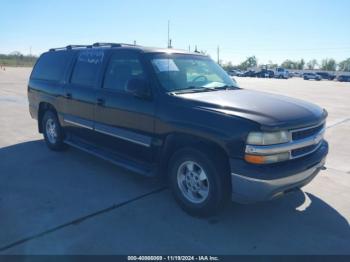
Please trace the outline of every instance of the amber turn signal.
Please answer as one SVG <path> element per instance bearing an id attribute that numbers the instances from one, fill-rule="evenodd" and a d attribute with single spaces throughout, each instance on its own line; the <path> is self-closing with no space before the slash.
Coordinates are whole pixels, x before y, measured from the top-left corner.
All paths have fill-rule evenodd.
<path id="1" fill-rule="evenodd" d="M 265 157 L 263 156 L 256 155 L 252 155 L 246 154 L 245 156 L 245 160 L 250 163 L 257 164 L 261 164 L 265 163 Z"/>

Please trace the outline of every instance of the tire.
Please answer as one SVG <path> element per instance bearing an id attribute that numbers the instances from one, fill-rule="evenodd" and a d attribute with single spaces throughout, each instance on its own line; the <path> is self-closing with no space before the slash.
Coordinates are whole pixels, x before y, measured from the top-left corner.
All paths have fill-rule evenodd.
<path id="1" fill-rule="evenodd" d="M 60 151 L 66 148 L 66 146 L 63 141 L 64 139 L 64 134 L 59 122 L 57 116 L 54 112 L 50 111 L 46 111 L 42 119 L 42 126 L 44 138 L 47 145 L 50 149 L 56 151 Z"/>
<path id="2" fill-rule="evenodd" d="M 228 201 L 231 190 L 231 184 L 229 175 L 229 171 L 225 164 L 221 160 L 211 156 L 205 153 L 207 151 L 191 148 L 184 148 L 176 152 L 171 158 L 169 164 L 169 185 L 177 202 L 184 211 L 193 216 L 202 217 L 206 217 L 214 215 L 219 212 Z"/>

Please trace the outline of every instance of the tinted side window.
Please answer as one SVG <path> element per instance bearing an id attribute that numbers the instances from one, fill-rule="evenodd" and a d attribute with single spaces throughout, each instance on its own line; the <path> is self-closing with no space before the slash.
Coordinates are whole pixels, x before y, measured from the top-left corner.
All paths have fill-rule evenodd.
<path id="1" fill-rule="evenodd" d="M 114 53 L 110 60 L 106 71 L 105 76 L 103 87 L 104 88 L 112 89 L 121 91 L 125 91 L 128 81 L 132 79 L 144 79 L 145 75 L 140 61 L 137 54 L 135 53 L 119 52 L 121 53 Z"/>
<path id="2" fill-rule="evenodd" d="M 68 65 L 72 58 L 72 53 L 65 51 L 57 51 L 45 53 L 41 56 L 34 68 L 32 73 L 31 78 L 35 79 L 55 81 L 58 81 L 63 79 L 65 71 Z"/>
<path id="3" fill-rule="evenodd" d="M 100 68 L 103 60 L 104 54 L 103 50 L 84 50 L 79 53 L 73 72 L 71 79 L 71 83 L 81 85 L 93 87 L 95 85 Z"/>

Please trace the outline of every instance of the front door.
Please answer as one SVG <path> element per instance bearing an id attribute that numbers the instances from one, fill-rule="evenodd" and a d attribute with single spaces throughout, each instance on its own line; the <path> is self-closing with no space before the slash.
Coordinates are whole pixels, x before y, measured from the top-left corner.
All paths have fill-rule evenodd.
<path id="1" fill-rule="evenodd" d="M 95 108 L 95 130 L 98 137 L 97 141 L 101 146 L 106 147 L 125 156 L 144 162 L 151 162 L 153 157 L 152 140 L 154 129 L 154 115 L 155 105 L 153 99 L 141 99 L 134 96 L 126 91 L 126 87 L 129 80 L 136 78 L 141 78 L 146 79 L 147 75 L 141 60 L 137 52 L 120 50 L 122 51 L 113 51 L 109 60 L 104 76 L 104 80 L 97 96 L 98 103 Z"/>

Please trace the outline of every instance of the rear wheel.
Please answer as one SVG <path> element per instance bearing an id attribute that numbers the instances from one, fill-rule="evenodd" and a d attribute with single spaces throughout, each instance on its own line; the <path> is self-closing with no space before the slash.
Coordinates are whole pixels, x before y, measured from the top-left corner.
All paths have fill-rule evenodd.
<path id="1" fill-rule="evenodd" d="M 51 111 L 46 111 L 42 119 L 42 127 L 45 141 L 48 147 L 53 150 L 57 151 L 62 150 L 66 147 L 63 141 L 64 138 L 63 131 L 60 125 L 57 117 L 55 113 Z"/>
<path id="2" fill-rule="evenodd" d="M 208 157 L 210 155 L 193 148 L 186 148 L 178 151 L 174 154 L 170 161 L 169 168 L 169 182 L 175 198 L 183 210 L 184 210 L 191 215 L 198 216 L 208 216 L 213 215 L 219 211 L 227 201 L 229 199 L 230 185 L 231 185 L 227 168 L 225 168 L 226 165 L 222 163 L 214 157 Z"/>

